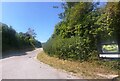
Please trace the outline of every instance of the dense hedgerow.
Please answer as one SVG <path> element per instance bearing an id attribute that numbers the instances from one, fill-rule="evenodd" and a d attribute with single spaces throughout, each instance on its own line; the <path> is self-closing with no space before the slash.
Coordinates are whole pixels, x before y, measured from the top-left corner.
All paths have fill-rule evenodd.
<path id="1" fill-rule="evenodd" d="M 90 59 L 91 56 L 93 56 L 92 54 L 93 50 L 90 48 L 88 47 L 90 47 L 88 42 L 90 41 L 87 41 L 81 38 L 77 37 L 62 39 L 64 38 L 56 37 L 58 38 L 53 38 L 48 40 L 48 41 L 43 47 L 44 51 L 51 56 L 56 56 L 62 59 L 67 59 L 80 60 L 82 61 Z"/>
<path id="2" fill-rule="evenodd" d="M 116 3 L 106 3 L 108 4 L 101 6 L 103 7 L 97 7 L 98 4 L 97 3 L 85 2 L 78 2 L 76 3 L 67 3 L 63 5 L 64 11 L 64 12 L 59 14 L 59 16 L 62 20 L 55 26 L 55 28 L 54 32 L 52 36 L 47 42 L 44 46 L 43 48 L 46 53 L 52 56 L 56 56 L 63 59 L 70 59 L 81 60 L 98 59 L 98 50 L 101 51 L 101 42 L 106 42 L 111 41 L 115 39 L 118 43 L 119 47 L 120 45 L 120 41 L 119 43 L 120 37 L 120 26 L 119 28 L 120 22 L 120 16 L 119 11 L 120 13 L 120 6 L 119 8 L 120 2 Z M 112 6 L 113 8 L 110 7 Z M 120 47 L 119 48 L 120 50 Z"/>

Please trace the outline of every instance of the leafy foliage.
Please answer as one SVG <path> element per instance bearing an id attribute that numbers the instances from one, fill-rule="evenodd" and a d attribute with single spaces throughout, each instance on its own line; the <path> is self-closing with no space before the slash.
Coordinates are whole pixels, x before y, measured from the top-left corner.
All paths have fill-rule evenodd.
<path id="1" fill-rule="evenodd" d="M 43 47 L 45 48 L 43 48 L 45 52 L 46 52 L 51 56 L 56 56 L 62 59 L 68 59 L 79 60 L 83 61 L 88 59 L 88 57 L 92 56 L 91 53 L 88 53 L 92 50 L 89 48 L 89 43 L 88 45 L 89 39 L 85 40 L 87 39 L 80 38 L 78 37 L 68 38 L 70 39 L 66 38 L 64 39 L 60 37 L 56 37 L 56 38 L 49 39 L 49 43 L 48 41 Z"/>
<path id="2" fill-rule="evenodd" d="M 23 32 L 17 33 L 11 26 L 9 27 L 5 24 L 2 23 L 1 27 L 0 27 L 2 30 L 2 51 L 5 51 L 13 49 L 23 49 L 30 48 L 34 49 L 36 47 L 41 47 L 41 43 L 34 38 L 30 33 L 29 35 L 29 31 L 26 33 L 21 33 Z"/>
<path id="3" fill-rule="evenodd" d="M 62 21 L 58 23 L 55 27 L 54 33 L 44 46 L 43 48 L 46 53 L 53 56 L 58 56 L 59 58 L 66 59 L 72 59 L 84 61 L 84 60 L 88 60 L 94 57 L 98 60 L 98 56 L 97 49 L 100 48 L 100 45 L 99 45 L 101 41 L 110 41 L 115 39 L 119 40 L 120 39 L 119 37 L 120 27 L 118 27 L 120 24 L 119 20 L 120 16 L 120 10 L 119 5 L 120 7 L 120 2 L 116 3 L 107 3 L 106 6 L 98 8 L 98 6 L 97 8 L 98 3 L 84 2 L 65 2 L 67 3 L 63 4 L 64 12 L 59 14 L 59 16 L 62 20 Z M 112 8 L 109 6 L 113 5 L 113 7 Z"/>

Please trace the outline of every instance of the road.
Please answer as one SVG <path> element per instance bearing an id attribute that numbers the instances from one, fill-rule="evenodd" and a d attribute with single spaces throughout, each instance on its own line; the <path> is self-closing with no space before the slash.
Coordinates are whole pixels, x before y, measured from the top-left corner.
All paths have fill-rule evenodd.
<path id="1" fill-rule="evenodd" d="M 33 51 L 29 51 L 21 54 L 16 55 L 18 54 L 13 54 L 12 56 L 6 57 L 1 60 L 0 61 L 0 66 L 1 64 L 2 62 L 2 79 L 79 79 L 79 78 L 68 73 L 60 70 L 58 70 L 48 65 L 41 62 L 36 59 L 35 58 L 37 54 L 41 51 L 42 51 L 41 47 L 40 49 L 37 49 Z"/>

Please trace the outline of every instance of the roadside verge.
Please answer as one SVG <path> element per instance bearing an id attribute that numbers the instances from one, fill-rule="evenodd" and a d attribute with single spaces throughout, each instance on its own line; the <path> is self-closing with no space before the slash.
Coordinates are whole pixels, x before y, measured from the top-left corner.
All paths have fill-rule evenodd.
<path id="1" fill-rule="evenodd" d="M 38 59 L 38 60 L 53 67 L 57 69 L 61 69 L 71 73 L 74 75 L 81 76 L 79 77 L 83 76 L 83 78 L 92 79 L 111 79 L 117 76 L 118 72 L 110 69 L 110 68 L 105 67 L 101 65 L 99 65 L 95 62 L 85 62 L 71 61 L 59 59 L 55 57 L 51 57 L 46 54 L 42 51 L 35 57 Z"/>

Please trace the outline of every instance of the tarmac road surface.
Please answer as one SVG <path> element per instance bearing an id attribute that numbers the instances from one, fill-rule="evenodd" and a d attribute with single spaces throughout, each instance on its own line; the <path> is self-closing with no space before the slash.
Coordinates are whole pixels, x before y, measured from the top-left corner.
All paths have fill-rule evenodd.
<path id="1" fill-rule="evenodd" d="M 33 51 L 30 51 L 22 53 L 20 54 L 19 52 L 18 54 L 12 53 L 11 54 L 9 57 L 6 57 L 0 60 L 0 65 L 3 65 L 1 66 L 3 67 L 0 66 L 1 69 L 2 67 L 2 75 L 2 79 L 77 79 L 81 78 L 79 77 L 74 76 L 69 73 L 62 71 L 56 69 L 48 65 L 41 62 L 36 59 L 35 58 L 36 55 L 41 51 L 42 51 L 42 48 L 40 48 Z"/>

